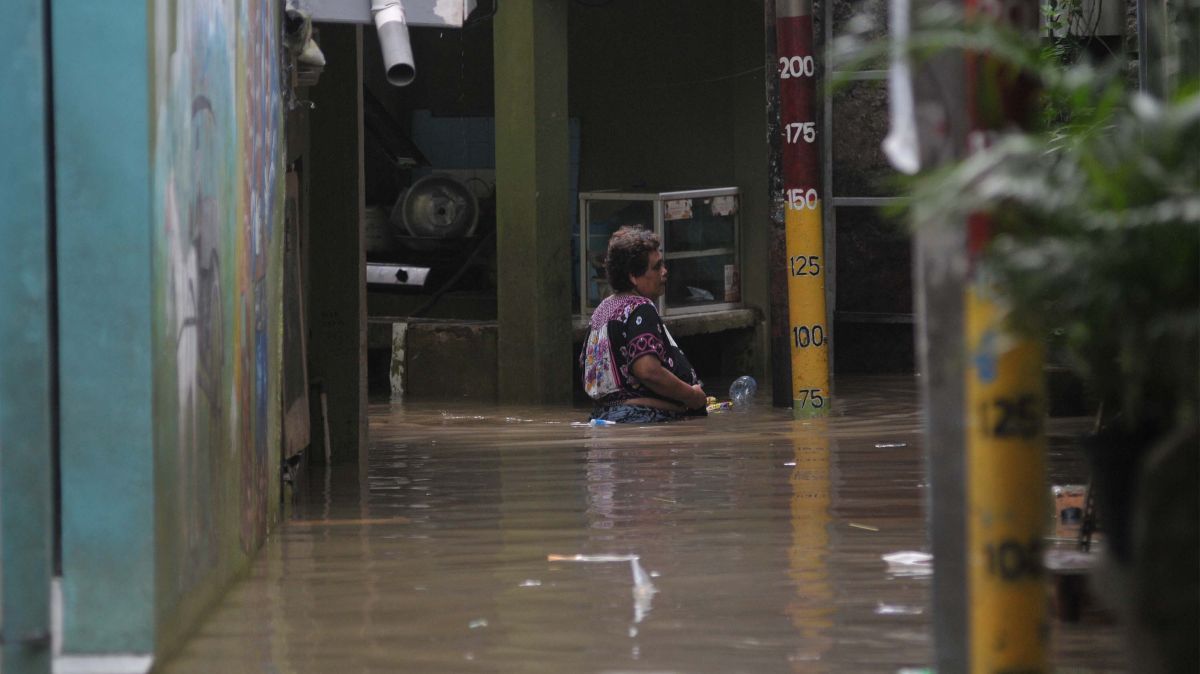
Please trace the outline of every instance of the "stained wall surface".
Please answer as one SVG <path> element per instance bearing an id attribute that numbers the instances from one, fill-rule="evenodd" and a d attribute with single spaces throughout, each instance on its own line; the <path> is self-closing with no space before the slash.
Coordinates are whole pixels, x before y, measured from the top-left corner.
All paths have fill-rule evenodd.
<path id="1" fill-rule="evenodd" d="M 264 541 L 269 523 L 278 515 L 278 476 L 281 418 L 280 382 L 282 325 L 283 163 L 279 4 L 262 0 L 157 0 L 153 5 L 151 33 L 152 75 L 153 284 L 154 414 L 157 556 L 157 609 L 162 640 L 183 629 Z"/>

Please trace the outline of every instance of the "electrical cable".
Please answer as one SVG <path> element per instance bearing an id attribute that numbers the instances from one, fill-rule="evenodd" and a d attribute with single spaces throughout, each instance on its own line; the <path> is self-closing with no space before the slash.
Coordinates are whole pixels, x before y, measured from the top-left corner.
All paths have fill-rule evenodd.
<path id="1" fill-rule="evenodd" d="M 493 227 L 477 243 L 474 249 L 455 273 L 435 291 L 425 303 L 409 314 L 405 318 L 418 318 L 436 304 L 444 294 L 450 290 L 461 278 L 476 260 L 487 244 L 495 239 L 496 231 Z"/>

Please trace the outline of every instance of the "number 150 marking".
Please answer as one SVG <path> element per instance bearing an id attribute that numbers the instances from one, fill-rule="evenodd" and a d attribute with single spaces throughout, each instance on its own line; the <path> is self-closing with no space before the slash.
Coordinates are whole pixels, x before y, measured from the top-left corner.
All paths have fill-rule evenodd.
<path id="1" fill-rule="evenodd" d="M 794 210 L 808 210 L 817 209 L 819 202 L 819 195 L 815 189 L 791 188 L 786 191 L 786 195 L 789 207 Z"/>

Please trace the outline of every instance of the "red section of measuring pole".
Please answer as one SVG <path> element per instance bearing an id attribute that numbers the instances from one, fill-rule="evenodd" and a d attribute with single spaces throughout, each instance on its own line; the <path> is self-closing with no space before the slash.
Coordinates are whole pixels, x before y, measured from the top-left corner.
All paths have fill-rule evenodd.
<path id="1" fill-rule="evenodd" d="M 783 173 L 785 189 L 819 189 L 819 145 L 815 142 L 816 124 L 815 106 L 816 98 L 816 68 L 811 1 L 778 0 L 776 16 L 777 59 L 776 63 L 779 91 Z"/>
<path id="2" fill-rule="evenodd" d="M 987 54 L 970 51 L 965 53 L 967 82 L 967 103 L 969 130 L 967 150 L 969 155 L 991 145 L 995 133 L 1009 127 L 1028 128 L 1036 108 L 1034 104 L 1038 90 L 1037 83 L 1028 75 L 1007 64 L 1001 64 Z M 992 20 L 1025 32 L 1037 31 L 1038 4 L 1030 0 L 965 0 L 965 13 L 969 21 Z M 992 235 L 992 220 L 989 215 L 977 213 L 968 217 L 968 257 L 972 265 L 982 254 Z"/>

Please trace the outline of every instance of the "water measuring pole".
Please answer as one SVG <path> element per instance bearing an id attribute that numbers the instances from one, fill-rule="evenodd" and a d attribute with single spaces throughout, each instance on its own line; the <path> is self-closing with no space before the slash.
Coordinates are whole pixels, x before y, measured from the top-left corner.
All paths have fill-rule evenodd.
<path id="1" fill-rule="evenodd" d="M 815 116 L 816 74 L 811 0 L 777 0 L 775 20 L 780 132 L 782 136 L 783 194 L 787 265 L 788 319 L 790 328 L 791 386 L 794 417 L 801 418 L 827 414 L 832 402 L 829 380 L 828 346 L 830 338 L 825 303 L 825 265 L 820 188 L 820 147 L 817 142 L 817 121 Z"/>
<path id="2" fill-rule="evenodd" d="M 1046 413 L 1042 351 L 1039 342 L 1012 334 L 1005 324 L 1002 290 L 990 282 L 980 257 L 992 234 L 992 217 L 978 212 L 968 220 L 968 282 L 965 301 L 967 365 L 966 370 L 967 573 L 970 602 L 969 652 L 970 672 L 1045 672 L 1049 631 L 1042 568 L 1042 542 L 1046 508 L 1044 417 Z M 987 54 L 967 53 L 968 155 L 988 147 L 999 130 L 1024 126 L 1033 110 L 1035 87 L 1010 66 L 999 65 Z M 1033 32 L 1038 26 L 1038 4 L 1032 0 L 966 0 L 967 15 L 1005 22 L 1017 30 Z"/>

